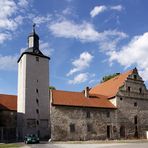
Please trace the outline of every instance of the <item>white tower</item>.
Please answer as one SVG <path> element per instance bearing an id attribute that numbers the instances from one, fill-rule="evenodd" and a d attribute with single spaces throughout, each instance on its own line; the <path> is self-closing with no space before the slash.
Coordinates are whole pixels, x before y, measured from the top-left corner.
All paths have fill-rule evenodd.
<path id="1" fill-rule="evenodd" d="M 25 135 L 30 134 L 35 134 L 39 136 L 41 138 L 48 138 L 49 134 L 49 60 L 50 58 L 44 55 L 43 54 L 39 49 L 39 36 L 36 34 L 35 29 L 35 25 L 33 25 L 33 29 L 32 33 L 28 36 L 28 41 L 29 47 L 23 52 L 18 60 L 18 93 L 17 106 L 18 120 L 17 124 L 18 128 L 18 137 L 22 139 Z"/>

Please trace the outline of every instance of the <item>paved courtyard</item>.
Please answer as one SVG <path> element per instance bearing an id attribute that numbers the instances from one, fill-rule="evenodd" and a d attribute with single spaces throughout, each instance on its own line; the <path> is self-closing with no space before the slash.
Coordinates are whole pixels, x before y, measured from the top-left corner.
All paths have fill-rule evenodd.
<path id="1" fill-rule="evenodd" d="M 100 144 L 58 144 L 46 143 L 43 143 L 39 144 L 32 144 L 23 146 L 22 148 L 148 148 L 148 143 L 116 143 Z"/>

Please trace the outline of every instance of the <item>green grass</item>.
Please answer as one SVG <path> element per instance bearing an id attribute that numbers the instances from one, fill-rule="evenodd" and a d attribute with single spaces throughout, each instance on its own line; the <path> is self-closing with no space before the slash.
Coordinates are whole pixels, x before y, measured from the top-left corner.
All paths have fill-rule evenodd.
<path id="1" fill-rule="evenodd" d="M 0 148 L 17 148 L 22 146 L 19 144 L 0 144 Z"/>

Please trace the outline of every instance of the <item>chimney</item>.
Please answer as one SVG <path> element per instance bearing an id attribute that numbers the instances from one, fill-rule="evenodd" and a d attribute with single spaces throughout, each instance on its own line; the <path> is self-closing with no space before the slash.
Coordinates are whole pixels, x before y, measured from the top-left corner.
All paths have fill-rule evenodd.
<path id="1" fill-rule="evenodd" d="M 84 91 L 85 97 L 88 98 L 89 98 L 89 87 L 86 87 Z"/>

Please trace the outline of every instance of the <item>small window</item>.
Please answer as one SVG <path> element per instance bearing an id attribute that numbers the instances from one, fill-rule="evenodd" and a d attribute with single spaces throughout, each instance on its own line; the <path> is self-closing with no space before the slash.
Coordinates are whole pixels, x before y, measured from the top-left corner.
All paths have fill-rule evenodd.
<path id="1" fill-rule="evenodd" d="M 70 130 L 71 134 L 73 132 L 75 132 L 75 124 L 70 124 Z"/>
<path id="2" fill-rule="evenodd" d="M 86 117 L 89 118 L 90 118 L 90 112 L 88 110 L 86 113 Z"/>
<path id="3" fill-rule="evenodd" d="M 39 57 L 36 57 L 36 61 L 40 62 L 39 61 Z"/>
<path id="4" fill-rule="evenodd" d="M 38 80 L 37 78 L 37 82 L 38 84 Z"/>
<path id="5" fill-rule="evenodd" d="M 39 114 L 39 110 L 37 109 L 36 108 L 36 113 Z"/>
<path id="6" fill-rule="evenodd" d="M 36 93 L 38 93 L 38 89 L 36 89 Z"/>
<path id="7" fill-rule="evenodd" d="M 87 132 L 91 132 L 92 130 L 92 125 L 91 124 L 87 124 Z"/>
<path id="8" fill-rule="evenodd" d="M 135 116 L 134 119 L 134 124 L 137 124 L 138 123 L 137 118 L 137 116 Z"/>
<path id="9" fill-rule="evenodd" d="M 130 92 L 130 88 L 131 89 L 128 85 L 128 89 L 127 87 L 128 92 Z"/>
<path id="10" fill-rule="evenodd" d="M 36 99 L 36 102 L 39 106 L 39 101 L 40 100 Z"/>
<path id="11" fill-rule="evenodd" d="M 142 88 L 139 88 L 139 92 L 141 95 L 142 91 Z"/>
<path id="12" fill-rule="evenodd" d="M 121 102 L 123 99 L 121 96 L 120 98 Z"/>
<path id="13" fill-rule="evenodd" d="M 134 104 L 135 108 L 137 106 L 137 102 L 135 102 Z"/>
<path id="14" fill-rule="evenodd" d="M 37 119 L 37 125 L 39 125 L 39 121 Z"/>
<path id="15" fill-rule="evenodd" d="M 134 80 L 137 80 L 137 75 L 134 75 Z"/>
<path id="16" fill-rule="evenodd" d="M 110 113 L 111 112 L 107 111 L 107 114 L 106 114 L 108 118 L 110 117 Z"/>

